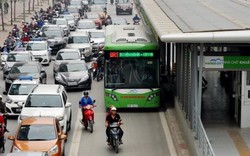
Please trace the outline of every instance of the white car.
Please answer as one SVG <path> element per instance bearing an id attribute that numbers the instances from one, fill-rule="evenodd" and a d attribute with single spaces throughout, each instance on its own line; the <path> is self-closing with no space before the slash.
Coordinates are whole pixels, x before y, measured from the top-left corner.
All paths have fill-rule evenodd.
<path id="1" fill-rule="evenodd" d="M 87 32 L 80 32 L 77 31 L 73 32 L 69 35 L 68 40 L 68 47 L 70 48 L 79 49 L 80 53 L 81 51 L 82 56 L 86 57 L 84 58 L 86 59 L 90 59 L 92 55 L 92 44 L 90 40 L 89 36 Z"/>
<path id="2" fill-rule="evenodd" d="M 6 95 L 7 95 L 6 102 L 5 102 L 7 110 L 7 115 L 10 116 L 16 116 L 20 115 L 23 105 L 26 100 L 28 95 L 34 87 L 36 87 L 39 83 L 39 79 L 33 79 L 32 76 L 20 76 L 19 79 L 15 80 L 10 87 L 9 91 L 7 93 L 6 91 L 2 92 Z"/>
<path id="3" fill-rule="evenodd" d="M 67 134 L 68 131 L 70 131 L 71 127 L 72 112 L 71 107 L 72 104 L 69 101 L 67 93 L 65 89 L 62 85 L 45 85 L 41 84 L 37 86 L 36 86 L 28 96 L 20 115 L 18 119 L 19 123 L 20 123 L 22 119 L 29 117 L 56 117 L 58 120 L 63 130 L 64 134 Z"/>
<path id="4" fill-rule="evenodd" d="M 68 20 L 68 23 L 70 31 L 72 31 L 76 30 L 76 23 L 77 21 L 75 17 L 71 14 L 63 14 L 58 17 L 63 18 L 64 18 Z"/>
<path id="5" fill-rule="evenodd" d="M 35 58 L 36 59 L 43 65 L 49 65 L 49 64 L 51 60 L 51 49 L 48 44 L 47 41 L 30 41 L 27 43 L 26 50 L 27 51 L 31 52 L 31 53 Z"/>
<path id="6" fill-rule="evenodd" d="M 105 42 L 105 31 L 103 30 L 92 30 L 88 32 L 89 34 L 90 39 L 92 44 L 92 48 L 93 52 L 95 52 L 99 50 L 102 50 L 98 48 L 103 48 L 100 46 L 103 46 Z"/>

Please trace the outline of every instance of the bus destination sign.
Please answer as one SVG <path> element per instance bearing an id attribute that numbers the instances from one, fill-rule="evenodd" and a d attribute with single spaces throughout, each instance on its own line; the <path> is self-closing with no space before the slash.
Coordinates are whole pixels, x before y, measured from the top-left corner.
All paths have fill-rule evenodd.
<path id="1" fill-rule="evenodd" d="M 140 57 L 144 58 L 143 57 L 147 58 L 154 57 L 154 53 L 152 52 L 110 52 L 109 55 L 110 58 L 125 58 L 138 57 L 138 58 Z"/>

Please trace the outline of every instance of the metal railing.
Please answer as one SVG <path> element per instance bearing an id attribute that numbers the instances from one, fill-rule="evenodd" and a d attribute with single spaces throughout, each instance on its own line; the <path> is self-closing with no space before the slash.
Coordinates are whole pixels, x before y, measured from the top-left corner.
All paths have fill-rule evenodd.
<path id="1" fill-rule="evenodd" d="M 215 154 L 208 138 L 206 132 L 204 128 L 201 120 L 200 117 L 196 117 L 196 120 L 194 120 L 195 124 L 194 123 L 196 132 L 196 138 L 198 141 L 199 147 L 201 151 L 200 151 L 202 155 L 203 156 L 215 156 Z"/>

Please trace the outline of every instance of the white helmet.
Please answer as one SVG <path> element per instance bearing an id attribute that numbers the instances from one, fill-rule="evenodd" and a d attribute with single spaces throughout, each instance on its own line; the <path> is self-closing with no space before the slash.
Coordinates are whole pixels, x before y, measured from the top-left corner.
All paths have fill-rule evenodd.
<path id="1" fill-rule="evenodd" d="M 115 108 L 117 107 L 113 107 L 109 110 L 114 111 L 118 110 Z"/>

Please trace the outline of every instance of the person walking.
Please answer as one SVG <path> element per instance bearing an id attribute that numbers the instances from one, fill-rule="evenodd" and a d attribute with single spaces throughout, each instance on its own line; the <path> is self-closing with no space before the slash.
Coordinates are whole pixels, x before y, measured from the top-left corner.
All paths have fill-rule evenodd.
<path id="1" fill-rule="evenodd" d="M 7 14 L 8 12 L 9 6 L 8 2 L 5 2 L 4 5 L 4 13 Z"/>

